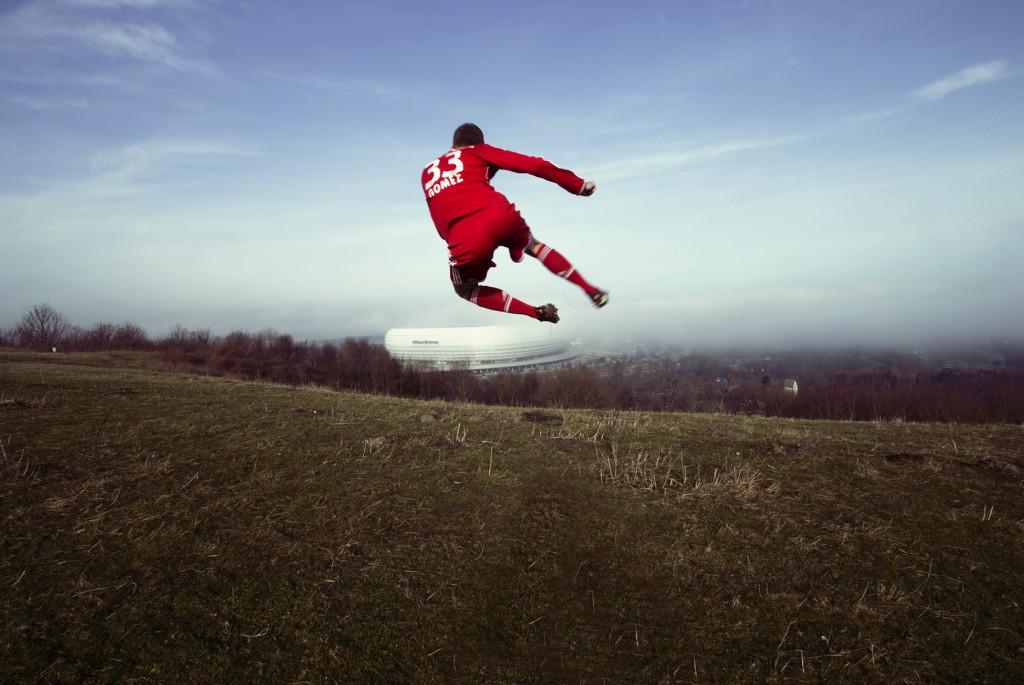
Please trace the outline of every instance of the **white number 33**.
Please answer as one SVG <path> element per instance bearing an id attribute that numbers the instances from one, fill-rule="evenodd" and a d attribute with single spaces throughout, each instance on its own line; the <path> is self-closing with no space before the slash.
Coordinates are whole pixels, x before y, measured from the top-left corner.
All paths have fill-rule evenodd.
<path id="1" fill-rule="evenodd" d="M 429 175 L 424 184 L 424 189 L 428 190 L 442 178 L 449 178 L 461 174 L 464 168 L 461 158 L 461 150 L 452 150 L 443 157 L 436 159 L 427 166 L 426 171 Z M 440 166 L 443 161 L 447 167 L 443 172 Z"/>

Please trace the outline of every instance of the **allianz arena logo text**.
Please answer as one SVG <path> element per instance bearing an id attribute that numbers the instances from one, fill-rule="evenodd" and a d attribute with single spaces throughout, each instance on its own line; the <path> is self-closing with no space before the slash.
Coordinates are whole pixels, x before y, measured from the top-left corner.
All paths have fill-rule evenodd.
<path id="1" fill-rule="evenodd" d="M 413 345 L 437 345 L 441 342 L 437 340 L 418 340 L 414 339 L 411 341 Z"/>

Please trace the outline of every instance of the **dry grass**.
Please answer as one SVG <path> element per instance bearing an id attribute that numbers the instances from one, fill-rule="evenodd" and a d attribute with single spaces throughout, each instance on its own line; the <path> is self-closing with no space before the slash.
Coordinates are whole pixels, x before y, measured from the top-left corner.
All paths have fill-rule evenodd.
<path id="1" fill-rule="evenodd" d="M 413 401 L 154 373 L 140 357 L 0 354 L 0 680 L 14 682 L 789 682 L 1014 682 L 1024 680 L 1024 495 L 1022 427 L 892 423 L 803 422 L 724 416 L 525 410 Z"/>

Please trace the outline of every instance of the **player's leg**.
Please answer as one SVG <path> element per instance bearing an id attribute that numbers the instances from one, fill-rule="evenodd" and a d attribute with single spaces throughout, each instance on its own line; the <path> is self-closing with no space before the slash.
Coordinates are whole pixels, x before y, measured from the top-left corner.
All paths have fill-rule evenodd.
<path id="1" fill-rule="evenodd" d="M 450 232 L 448 237 L 452 283 L 458 295 L 476 305 L 490 310 L 529 316 L 542 321 L 558 322 L 557 308 L 550 304 L 538 307 L 526 303 L 497 288 L 482 285 L 490 268 L 495 265 L 491 258 L 499 246 L 511 247 L 510 237 L 516 230 L 518 224 L 524 224 L 515 209 L 499 207 L 490 210 L 485 210 L 470 216 L 456 224 Z M 525 239 L 520 246 L 525 247 Z"/>
<path id="2" fill-rule="evenodd" d="M 564 256 L 552 247 L 538 241 L 531 236 L 526 251 L 539 260 L 548 270 L 578 286 L 588 295 L 595 306 L 600 308 L 607 304 L 609 297 L 607 292 L 600 289 L 588 282 Z"/>
<path id="3" fill-rule="evenodd" d="M 476 282 L 457 283 L 453 286 L 457 294 L 464 299 L 483 308 L 508 313 L 528 316 L 543 321 L 558 322 L 557 308 L 551 304 L 535 307 L 521 301 L 502 290 Z"/>

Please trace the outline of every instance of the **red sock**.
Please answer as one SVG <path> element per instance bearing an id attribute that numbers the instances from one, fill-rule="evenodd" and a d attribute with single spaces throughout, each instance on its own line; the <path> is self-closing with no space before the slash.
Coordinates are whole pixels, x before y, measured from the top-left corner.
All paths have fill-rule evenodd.
<path id="1" fill-rule="evenodd" d="M 488 286 L 480 285 L 475 288 L 467 299 L 471 302 L 481 307 L 492 310 L 535 317 L 535 308 L 515 298 L 502 290 Z"/>
<path id="2" fill-rule="evenodd" d="M 585 279 L 563 255 L 553 248 L 542 243 L 538 243 L 537 258 L 548 270 L 578 286 L 588 294 L 597 289 Z"/>

